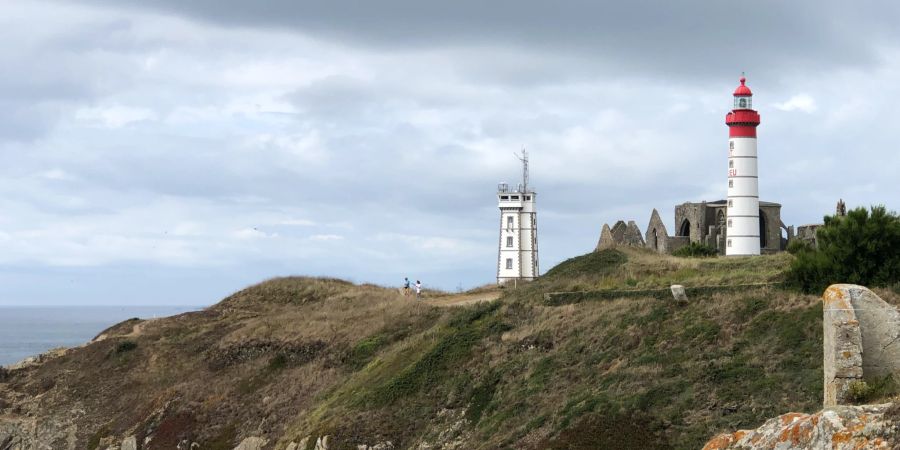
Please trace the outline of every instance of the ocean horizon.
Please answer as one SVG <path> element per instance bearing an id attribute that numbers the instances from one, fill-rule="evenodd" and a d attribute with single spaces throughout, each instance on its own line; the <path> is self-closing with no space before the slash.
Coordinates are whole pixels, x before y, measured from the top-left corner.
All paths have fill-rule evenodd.
<path id="1" fill-rule="evenodd" d="M 201 309 L 201 306 L 141 306 L 0 306 L 0 366 L 7 366 L 55 348 L 77 346 L 88 342 L 104 330 L 115 324 L 131 318 L 149 319 L 159 317 L 164 317 Z"/>

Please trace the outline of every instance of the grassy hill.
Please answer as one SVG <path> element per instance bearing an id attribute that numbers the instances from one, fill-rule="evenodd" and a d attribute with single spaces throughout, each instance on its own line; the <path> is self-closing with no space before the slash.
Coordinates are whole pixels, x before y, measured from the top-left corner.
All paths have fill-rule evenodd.
<path id="1" fill-rule="evenodd" d="M 0 421 L 31 417 L 69 431 L 46 439 L 75 440 L 78 448 L 99 448 L 133 434 L 144 449 L 171 449 L 183 441 L 200 443 L 202 449 L 231 449 L 249 435 L 269 439 L 268 448 L 283 448 L 306 437 L 310 449 L 318 436 L 330 436 L 331 450 L 390 442 L 397 448 L 650 449 L 697 449 L 715 432 L 755 426 L 784 411 L 816 411 L 821 403 L 822 332 L 820 299 L 767 286 L 701 294 L 682 304 L 641 294 L 553 306 L 543 300 L 546 292 L 606 289 L 653 289 L 676 283 L 693 286 L 778 282 L 791 257 L 785 254 L 752 258 L 678 259 L 635 250 L 609 250 L 567 260 L 534 283 L 505 291 L 498 301 L 460 307 L 439 307 L 400 296 L 396 290 L 327 279 L 279 278 L 240 291 L 204 311 L 151 321 L 130 320 L 105 331 L 95 342 L 33 367 L 0 373 Z M 878 291 L 888 302 L 900 303 L 895 292 Z"/>

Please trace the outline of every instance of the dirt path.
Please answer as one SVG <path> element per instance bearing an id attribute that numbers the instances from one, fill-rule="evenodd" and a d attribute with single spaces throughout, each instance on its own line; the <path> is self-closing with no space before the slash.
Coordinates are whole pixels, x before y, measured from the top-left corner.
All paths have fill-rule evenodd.
<path id="1" fill-rule="evenodd" d="M 430 305 L 444 307 L 467 305 L 483 302 L 488 302 L 496 300 L 500 297 L 501 293 L 498 289 L 498 291 L 492 291 L 472 293 L 454 294 L 435 297 L 425 297 L 425 302 Z"/>

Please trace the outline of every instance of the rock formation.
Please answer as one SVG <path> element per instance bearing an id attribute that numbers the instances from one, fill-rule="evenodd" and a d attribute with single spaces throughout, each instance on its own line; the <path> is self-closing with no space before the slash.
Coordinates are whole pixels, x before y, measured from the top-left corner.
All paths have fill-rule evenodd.
<path id="1" fill-rule="evenodd" d="M 813 414 L 790 413 L 771 419 L 755 430 L 744 430 L 717 435 L 704 446 L 702 450 L 798 450 L 821 449 L 844 450 L 875 449 L 891 449 L 898 436 L 898 425 L 897 420 L 900 415 L 900 408 L 891 404 L 846 406 L 829 409 Z"/>

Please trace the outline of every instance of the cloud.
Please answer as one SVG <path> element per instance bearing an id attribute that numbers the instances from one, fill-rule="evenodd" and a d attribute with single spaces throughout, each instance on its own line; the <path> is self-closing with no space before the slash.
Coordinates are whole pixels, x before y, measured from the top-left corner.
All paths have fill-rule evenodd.
<path id="1" fill-rule="evenodd" d="M 532 156 L 531 183 L 537 189 L 542 268 L 592 248 L 603 223 L 632 218 L 644 227 L 654 207 L 670 222 L 672 206 L 684 201 L 714 200 L 724 196 L 727 130 L 723 122 L 740 71 L 746 70 L 764 121 L 759 130 L 762 198 L 783 203 L 786 224 L 817 222 L 841 195 L 851 204 L 883 203 L 899 196 L 891 125 L 876 118 L 892 113 L 900 64 L 897 30 L 889 19 L 897 6 L 882 6 L 879 15 L 829 0 L 812 9 L 793 3 L 734 4 L 699 2 L 482 2 L 428 3 L 394 0 L 385 3 L 255 2 L 146 2 L 93 0 L 77 2 L 8 2 L 0 6 L 0 25 L 15 45 L 0 49 L 0 261 L 5 273 L 30 274 L 9 299 L 53 294 L 37 288 L 62 275 L 90 273 L 96 285 L 80 291 L 85 302 L 106 277 L 140 284 L 143 273 L 154 273 L 160 290 L 146 293 L 147 302 L 185 288 L 187 272 L 196 281 L 191 290 L 207 300 L 265 277 L 302 273 L 389 283 L 411 268 L 439 287 L 488 283 L 495 275 L 498 214 L 494 194 L 497 181 L 518 182 L 521 168 L 512 154 L 526 144 Z M 840 186 L 821 173 L 842 173 Z M 178 287 L 161 282 L 178 278 Z"/>
<path id="2" fill-rule="evenodd" d="M 145 108 L 138 108 L 114 105 L 115 106 L 85 108 L 75 111 L 74 115 L 76 120 L 81 120 L 91 124 L 96 124 L 111 128 L 119 128 L 126 125 L 137 122 L 156 119 L 156 115 L 152 110 Z"/>
<path id="3" fill-rule="evenodd" d="M 807 94 L 798 94 L 793 96 L 785 102 L 777 103 L 773 104 L 774 107 L 779 110 L 788 112 L 798 110 L 807 113 L 811 113 L 817 111 L 816 103 L 814 98 Z"/>
<path id="4" fill-rule="evenodd" d="M 309 237 L 310 240 L 315 241 L 339 241 L 344 239 L 344 237 L 339 235 L 333 234 L 316 234 L 318 235 L 313 235 Z"/>

